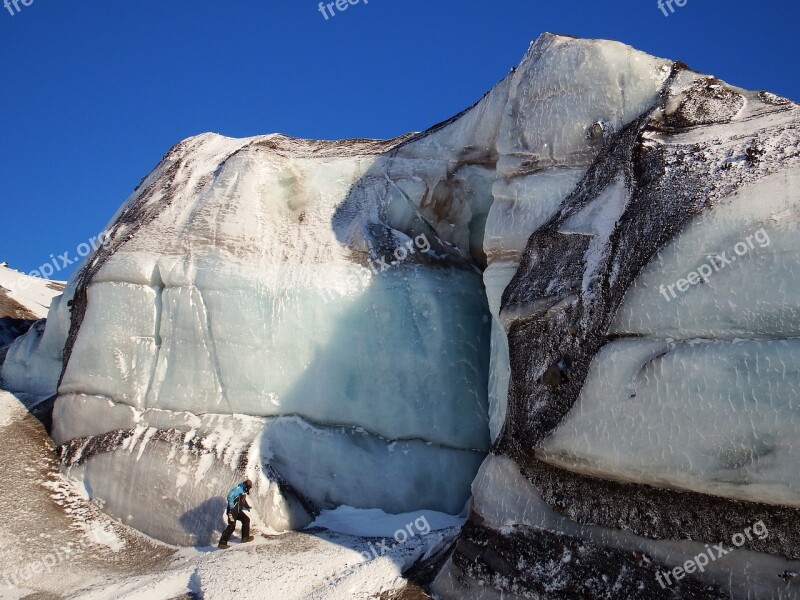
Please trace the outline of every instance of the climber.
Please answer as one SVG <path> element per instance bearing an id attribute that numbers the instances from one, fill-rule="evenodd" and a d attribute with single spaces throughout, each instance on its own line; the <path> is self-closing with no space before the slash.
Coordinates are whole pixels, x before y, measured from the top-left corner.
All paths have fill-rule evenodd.
<path id="1" fill-rule="evenodd" d="M 222 534 L 218 547 L 223 549 L 229 547 L 228 541 L 235 530 L 237 520 L 242 522 L 242 543 L 250 542 L 254 540 L 254 536 L 250 536 L 250 518 L 243 513 L 251 508 L 247 502 L 247 495 L 252 488 L 252 481 L 248 479 L 238 485 L 229 492 L 227 499 L 227 508 L 226 513 L 228 525 Z"/>

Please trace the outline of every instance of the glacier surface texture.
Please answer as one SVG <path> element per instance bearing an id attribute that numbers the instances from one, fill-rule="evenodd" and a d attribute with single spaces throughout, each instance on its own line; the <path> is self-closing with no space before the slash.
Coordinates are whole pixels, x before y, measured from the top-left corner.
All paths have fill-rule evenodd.
<path id="1" fill-rule="evenodd" d="M 170 544 L 196 544 L 219 513 L 225 491 L 246 475 L 255 481 L 254 505 L 265 524 L 277 530 L 302 528 L 324 510 L 344 505 L 395 514 L 426 510 L 467 515 L 467 524 L 431 588 L 440 598 L 800 598 L 800 411 L 800 110 L 795 103 L 766 92 L 746 91 L 618 43 L 545 34 L 532 44 L 521 64 L 470 109 L 426 131 L 390 140 L 308 141 L 274 134 L 239 140 L 205 133 L 176 145 L 109 222 L 110 242 L 91 255 L 50 309 L 46 327 L 33 327 L 9 348 L 0 374 L 5 388 L 54 398 L 52 432 L 63 468 L 120 520 Z M 715 544 L 732 551 L 663 585 L 663 577 Z"/>

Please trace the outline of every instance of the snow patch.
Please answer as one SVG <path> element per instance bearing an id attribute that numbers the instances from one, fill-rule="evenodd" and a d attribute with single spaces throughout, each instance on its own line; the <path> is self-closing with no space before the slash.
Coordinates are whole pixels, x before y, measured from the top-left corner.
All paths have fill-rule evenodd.
<path id="1" fill-rule="evenodd" d="M 335 532 L 364 537 L 393 537 L 397 531 L 406 531 L 409 525 L 418 535 L 425 530 L 433 531 L 463 526 L 465 519 L 439 512 L 426 510 L 406 513 L 397 515 L 388 514 L 379 509 L 360 509 L 347 506 L 341 506 L 332 510 L 324 510 L 308 528 L 321 527 Z"/>

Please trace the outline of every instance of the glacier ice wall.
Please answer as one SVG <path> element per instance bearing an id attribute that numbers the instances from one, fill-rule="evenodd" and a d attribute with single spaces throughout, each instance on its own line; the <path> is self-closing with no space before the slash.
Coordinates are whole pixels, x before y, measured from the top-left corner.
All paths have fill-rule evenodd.
<path id="1" fill-rule="evenodd" d="M 646 55 L 621 44 L 599 44 L 550 36 L 541 38 L 529 51 L 508 82 L 509 100 L 503 111 L 496 147 L 498 155 L 496 178 L 492 190 L 494 200 L 487 218 L 485 240 L 488 267 L 483 275 L 493 318 L 489 400 L 492 437 L 496 439 L 505 420 L 509 373 L 508 343 L 499 312 L 502 294 L 516 272 L 529 236 L 551 219 L 602 149 L 604 136 L 628 123 L 653 103 L 669 73 L 669 63 Z"/>
<path id="2" fill-rule="evenodd" d="M 490 381 L 508 389 L 506 409 L 492 413 L 493 449 L 474 484 L 471 515 L 454 552 L 433 588 L 442 597 L 472 598 L 561 597 L 710 598 L 788 598 L 800 596 L 796 524 L 798 516 L 797 440 L 799 436 L 796 363 L 797 203 L 796 173 L 800 159 L 797 105 L 766 92 L 745 92 L 674 62 L 649 106 L 641 105 L 623 123 L 600 116 L 594 124 L 584 121 L 587 141 L 597 136 L 600 146 L 554 205 L 536 204 L 542 218 L 524 232 L 525 250 L 504 274 L 486 278 L 490 305 L 508 340 L 509 374 L 490 371 Z M 733 555 L 702 572 L 681 570 L 678 586 L 657 578 L 683 565 L 705 545 L 738 546 Z M 572 125 L 574 101 L 561 113 L 566 132 Z M 619 64 L 606 64 L 621 81 L 630 80 Z M 770 534 L 754 538 L 750 530 L 759 522 Z M 534 202 L 534 190 L 526 190 L 525 197 Z"/>
<path id="3" fill-rule="evenodd" d="M 18 338 L 8 351 L 6 359 L 0 369 L 0 379 L 5 387 L 12 391 L 20 391 L 42 396 L 52 396 L 56 391 L 63 363 L 63 351 L 70 327 L 70 315 L 69 304 L 74 293 L 74 285 L 67 285 L 63 294 L 55 297 L 51 302 L 45 327 L 32 327 L 26 335 Z"/>
<path id="4" fill-rule="evenodd" d="M 520 65 L 469 110 L 422 133 L 387 141 L 312 142 L 276 135 L 237 140 L 206 133 L 176 145 L 110 221 L 111 243 L 91 257 L 53 310 L 45 333 L 32 331 L 13 345 L 1 373 L 7 386 L 58 395 L 52 419 L 63 465 L 117 517 L 168 542 L 199 544 L 227 486 L 245 474 L 256 481 L 255 505 L 263 519 L 278 530 L 303 526 L 318 510 L 344 504 L 402 512 L 426 508 L 458 513 L 472 494 L 467 525 L 433 587 L 441 598 L 585 597 L 678 598 L 798 597 L 798 459 L 797 336 L 798 106 L 766 92 L 749 92 L 614 42 L 546 35 L 533 44 Z M 656 575 L 678 568 L 705 547 L 738 539 L 728 558 L 664 587 Z M 127 481 L 152 490 L 176 488 L 175 498 L 157 517 L 144 512 L 149 493 L 126 493 Z M 765 537 L 742 534 L 757 521 L 770 531 Z"/>
<path id="5" fill-rule="evenodd" d="M 487 401 L 490 317 L 480 272 L 485 215 L 492 201 L 484 155 L 465 160 L 461 169 L 446 160 L 431 161 L 430 139 L 376 141 L 308 142 L 275 135 L 236 141 L 207 133 L 175 147 L 108 224 L 111 242 L 94 254 L 69 286 L 69 297 L 53 308 L 43 339 L 28 336 L 13 347 L 2 373 L 12 387 L 31 390 L 27 376 L 32 364 L 42 373 L 37 392 L 56 393 L 53 436 L 67 450 L 64 460 L 73 475 L 95 491 L 112 514 L 158 538 L 177 543 L 195 541 L 184 514 L 225 494 L 231 481 L 250 472 L 265 506 L 272 506 L 279 494 L 281 510 L 261 510 L 267 524 L 279 530 L 304 525 L 317 511 L 342 504 L 401 513 L 423 508 L 461 513 L 469 497 L 470 484 L 490 444 Z M 182 496 L 155 520 L 141 513 L 147 505 L 114 486 L 126 480 L 151 489 L 172 488 L 180 475 Z M 209 415 L 259 418 L 258 432 L 235 430 L 222 446 L 216 429 L 201 432 L 191 421 Z M 445 127 L 440 144 L 460 144 L 486 121 Z M 225 454 L 220 471 L 205 464 L 212 456 Z"/>

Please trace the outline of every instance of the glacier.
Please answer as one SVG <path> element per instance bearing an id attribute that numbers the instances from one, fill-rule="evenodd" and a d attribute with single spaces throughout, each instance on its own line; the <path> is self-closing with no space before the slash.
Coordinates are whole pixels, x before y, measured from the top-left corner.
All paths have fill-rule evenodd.
<path id="1" fill-rule="evenodd" d="M 750 92 L 616 42 L 545 34 L 533 43 L 520 64 L 470 109 L 423 132 L 388 140 L 310 141 L 275 134 L 237 140 L 206 133 L 177 144 L 139 185 L 106 227 L 110 242 L 92 254 L 51 307 L 46 326 L 33 327 L 10 347 L 0 373 L 5 388 L 53 400 L 51 431 L 63 470 L 117 519 L 169 544 L 196 545 L 206 538 L 228 488 L 246 475 L 255 482 L 253 505 L 266 526 L 278 531 L 304 528 L 323 512 L 345 506 L 399 515 L 429 510 L 466 517 L 465 526 L 431 588 L 441 598 L 592 597 L 792 598 L 800 595 L 797 519 L 800 515 L 798 365 L 798 170 L 800 155 L 799 106 L 767 92 Z M 748 539 L 730 556 L 665 588 L 655 575 L 678 568 L 707 545 L 726 543 L 754 522 L 765 523 L 769 537 Z"/>
<path id="2" fill-rule="evenodd" d="M 46 280 L 24 274 L 9 267 L 7 263 L 0 263 L 0 367 L 3 362 L 12 343 L 32 328 L 36 329 L 40 334 L 44 332 L 44 319 L 47 315 L 50 306 L 60 298 L 65 286 L 64 282 Z M 24 383 L 28 390 L 37 386 L 46 390 L 53 390 L 56 382 L 38 384 L 34 375 Z M 30 347 L 24 354 L 31 357 L 37 355 Z M 38 338 L 31 336 L 29 343 Z M 38 368 L 30 372 L 36 374 Z M 24 376 L 23 371 L 16 376 Z M 63 337 L 60 338 L 63 348 Z"/>
<path id="3" fill-rule="evenodd" d="M 20 339 L 10 351 L 1 375 L 8 388 L 44 396 L 56 393 L 53 434 L 69 472 L 102 500 L 107 513 L 165 542 L 191 545 L 201 536 L 192 523 L 213 523 L 219 512 L 218 498 L 245 471 L 256 483 L 256 507 L 268 526 L 278 531 L 303 527 L 321 510 L 343 505 L 399 512 L 430 509 L 460 514 L 468 501 L 470 483 L 490 445 L 487 401 L 490 317 L 480 272 L 472 255 L 482 253 L 482 229 L 472 222 L 488 209 L 487 196 L 472 198 L 466 188 L 460 204 L 443 195 L 439 205 L 421 210 L 423 187 L 412 202 L 406 198 L 414 183 L 388 179 L 392 170 L 428 162 L 425 151 L 407 150 L 395 159 L 380 155 L 400 142 L 315 143 L 275 135 L 235 141 L 208 133 L 178 146 L 143 183 L 109 224 L 110 243 L 92 256 L 52 310 L 45 332 Z M 132 488 L 178 489 L 174 497 L 156 517 Z M 458 177 L 480 178 L 467 167 Z M 378 192 L 382 206 L 369 204 Z"/>

